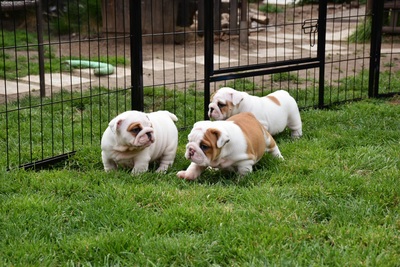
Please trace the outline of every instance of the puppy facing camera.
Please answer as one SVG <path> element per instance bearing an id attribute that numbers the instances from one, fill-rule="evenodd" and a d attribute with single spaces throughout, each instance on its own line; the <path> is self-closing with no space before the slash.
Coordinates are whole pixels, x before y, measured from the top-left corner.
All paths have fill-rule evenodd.
<path id="1" fill-rule="evenodd" d="M 132 168 L 132 174 L 137 174 L 147 171 L 151 162 L 158 162 L 159 166 L 157 172 L 165 171 L 173 164 L 177 150 L 178 140 L 178 131 L 175 123 L 178 119 L 175 115 L 167 111 L 159 111 L 150 113 L 146 113 L 138 111 L 127 111 L 120 114 L 111 120 L 107 128 L 103 134 L 101 142 L 102 156 L 102 160 L 105 171 L 115 170 L 119 166 Z"/>
<path id="2" fill-rule="evenodd" d="M 272 136 L 267 132 L 265 128 L 255 117 L 252 113 L 246 112 L 235 115 L 224 121 L 200 121 L 195 123 L 188 137 L 188 142 L 186 146 L 185 158 L 192 162 L 187 169 L 183 171 L 179 171 L 176 175 L 180 178 L 188 180 L 193 180 L 200 176 L 203 171 L 209 167 L 238 172 L 241 176 L 252 172 L 253 165 L 261 159 L 265 152 L 267 152 L 276 157 L 283 158 Z"/>

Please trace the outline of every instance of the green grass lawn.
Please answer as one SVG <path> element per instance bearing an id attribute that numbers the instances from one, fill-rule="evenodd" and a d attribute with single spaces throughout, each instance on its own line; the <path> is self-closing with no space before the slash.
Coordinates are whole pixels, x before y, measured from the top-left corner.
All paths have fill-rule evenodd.
<path id="1" fill-rule="evenodd" d="M 175 165 L 165 174 L 157 174 L 153 171 L 134 177 L 127 170 L 105 173 L 102 169 L 99 146 L 87 145 L 72 158 L 51 170 L 34 171 L 14 170 L 7 172 L 0 168 L 0 266 L 250 266 L 399 266 L 400 262 L 400 98 L 384 100 L 367 100 L 338 106 L 328 110 L 305 110 L 301 113 L 304 125 L 304 136 L 299 140 L 291 140 L 288 131 L 275 137 L 285 160 L 281 161 L 267 155 L 257 164 L 253 173 L 241 178 L 233 174 L 207 170 L 197 181 L 189 182 L 176 178 L 176 172 L 187 167 L 189 163 L 184 157 L 184 147 L 189 129 L 180 132 L 180 141 Z"/>

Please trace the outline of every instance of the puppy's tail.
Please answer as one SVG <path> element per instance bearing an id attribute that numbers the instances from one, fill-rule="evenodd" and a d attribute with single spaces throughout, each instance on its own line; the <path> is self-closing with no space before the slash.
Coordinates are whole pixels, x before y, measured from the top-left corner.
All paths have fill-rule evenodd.
<path id="1" fill-rule="evenodd" d="M 178 120 L 177 116 L 174 114 L 168 111 L 164 110 L 165 111 L 161 111 L 159 112 L 163 112 L 169 116 L 174 122 L 177 122 Z"/>
<path id="2" fill-rule="evenodd" d="M 174 114 L 170 112 L 169 111 L 169 115 L 171 119 L 175 122 L 179 121 L 178 120 L 177 116 Z"/>

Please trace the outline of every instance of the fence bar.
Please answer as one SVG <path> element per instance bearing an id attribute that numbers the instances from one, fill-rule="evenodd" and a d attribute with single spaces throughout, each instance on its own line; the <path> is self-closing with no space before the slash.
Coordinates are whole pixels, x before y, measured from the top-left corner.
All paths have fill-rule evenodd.
<path id="1" fill-rule="evenodd" d="M 380 61 L 381 53 L 382 31 L 383 19 L 384 1 L 378 1 L 373 1 L 372 12 L 371 31 L 370 58 L 369 75 L 368 96 L 371 97 L 377 97 L 379 93 L 379 81 Z"/>
<path id="2" fill-rule="evenodd" d="M 38 59 L 39 67 L 40 91 L 40 95 L 41 97 L 45 97 L 46 96 L 45 83 L 45 65 L 44 61 L 43 32 L 43 20 L 42 15 L 43 17 L 42 5 L 41 1 L 37 1 L 36 4 L 36 17 L 37 27 L 38 45 L 38 49 L 39 61 Z"/>
<path id="3" fill-rule="evenodd" d="M 141 7 L 142 1 L 130 1 L 130 32 L 131 54 L 131 109 L 139 110 L 140 111 L 144 111 L 143 71 L 142 43 L 142 30 Z"/>
<path id="4" fill-rule="evenodd" d="M 48 168 L 56 163 L 63 161 L 68 159 L 76 154 L 76 150 L 71 152 L 59 155 L 49 158 L 26 164 L 19 166 L 20 169 L 29 170 L 39 170 Z M 10 167 L 9 169 L 8 167 L 7 171 L 11 171 Z"/>
<path id="5" fill-rule="evenodd" d="M 319 60 L 319 86 L 318 105 L 320 108 L 324 108 L 325 82 L 325 60 L 326 38 L 326 28 L 327 6 L 327 0 L 319 1 L 318 24 L 318 45 L 317 56 Z"/>
<path id="6" fill-rule="evenodd" d="M 214 75 L 221 74 L 236 72 L 239 72 L 255 70 L 261 70 L 269 68 L 275 68 L 284 66 L 288 66 L 288 62 L 286 61 L 275 61 L 277 62 L 272 62 L 256 64 L 251 64 L 244 66 L 239 66 L 226 68 L 222 68 L 214 70 Z M 308 58 L 294 59 L 290 60 L 291 65 L 312 64 L 316 62 L 319 62 L 317 58 L 313 58 L 309 57 Z M 270 72 L 273 73 L 277 73 L 275 72 Z"/>
<path id="7" fill-rule="evenodd" d="M 216 75 L 212 77 L 210 77 L 210 82 L 214 82 L 234 79 L 245 78 L 257 76 L 268 75 L 270 74 L 281 73 L 300 70 L 307 69 L 316 68 L 320 67 L 320 66 L 319 62 L 311 62 L 306 64 L 300 65 L 286 65 L 282 67 L 278 67 L 267 69 L 258 70 L 254 70 L 250 72 L 242 72 L 234 73 L 218 76 Z"/>
<path id="8" fill-rule="evenodd" d="M 205 77 L 204 92 L 204 119 L 208 119 L 208 107 L 210 99 L 210 79 L 213 74 L 214 63 L 213 58 L 214 53 L 214 49 L 213 28 L 214 30 L 213 20 L 209 19 L 204 21 L 204 73 Z M 213 13 L 213 0 L 204 0 L 204 18 L 213 18 L 214 14 Z"/>

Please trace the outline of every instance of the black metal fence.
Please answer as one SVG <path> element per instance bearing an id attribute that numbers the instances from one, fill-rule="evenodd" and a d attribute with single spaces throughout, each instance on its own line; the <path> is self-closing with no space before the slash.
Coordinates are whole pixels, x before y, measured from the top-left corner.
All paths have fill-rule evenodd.
<path id="1" fill-rule="evenodd" d="M 280 89 L 286 90 L 296 98 L 301 108 L 320 108 L 347 101 L 400 93 L 400 55 L 399 20 L 400 0 L 388 1 L 367 1 L 373 5 L 355 1 L 342 3 L 322 1 L 312 4 L 296 4 L 282 0 L 259 1 L 167 0 L 146 0 L 140 1 L 118 0 L 92 0 L 54 1 L 26 0 L 22 1 L 1 1 L 0 12 L 1 17 L 0 106 L 0 147 L 3 152 L 0 162 L 1 168 L 32 167 L 43 166 L 67 157 L 83 147 L 90 145 L 98 146 L 102 134 L 111 118 L 121 112 L 131 109 L 150 111 L 164 109 L 174 112 L 179 118 L 178 126 L 184 128 L 205 117 L 210 94 L 221 86 L 230 86 L 258 96 Z"/>

